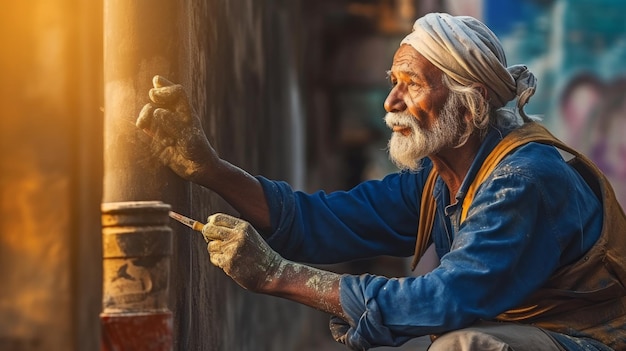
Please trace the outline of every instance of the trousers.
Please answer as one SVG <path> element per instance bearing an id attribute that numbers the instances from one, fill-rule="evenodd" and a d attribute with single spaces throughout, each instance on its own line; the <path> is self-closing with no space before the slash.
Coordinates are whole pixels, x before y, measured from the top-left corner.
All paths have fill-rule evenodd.
<path id="1" fill-rule="evenodd" d="M 432 351 L 567 351 L 555 341 L 552 336 L 542 329 L 533 326 L 508 323 L 480 322 L 470 327 L 446 333 L 436 338 L 427 350 Z"/>

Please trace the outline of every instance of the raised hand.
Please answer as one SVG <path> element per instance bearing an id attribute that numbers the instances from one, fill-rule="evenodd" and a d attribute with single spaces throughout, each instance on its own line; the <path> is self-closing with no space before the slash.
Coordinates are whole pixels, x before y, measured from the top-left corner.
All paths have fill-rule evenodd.
<path id="1" fill-rule="evenodd" d="M 135 124 L 153 138 L 152 151 L 163 163 L 184 179 L 197 182 L 218 162 L 218 156 L 209 142 L 202 128 L 199 118 L 191 106 L 183 85 L 175 84 L 158 75 L 153 78 L 153 87 L 149 92 L 150 102 L 143 107 Z"/>

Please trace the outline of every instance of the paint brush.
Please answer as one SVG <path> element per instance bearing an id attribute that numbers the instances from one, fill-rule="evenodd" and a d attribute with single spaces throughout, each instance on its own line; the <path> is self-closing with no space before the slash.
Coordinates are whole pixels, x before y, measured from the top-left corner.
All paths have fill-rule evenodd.
<path id="1" fill-rule="evenodd" d="M 169 211 L 169 217 L 170 217 L 198 232 L 202 232 L 202 228 L 204 227 L 204 224 L 200 222 L 182 215 L 173 211 Z"/>

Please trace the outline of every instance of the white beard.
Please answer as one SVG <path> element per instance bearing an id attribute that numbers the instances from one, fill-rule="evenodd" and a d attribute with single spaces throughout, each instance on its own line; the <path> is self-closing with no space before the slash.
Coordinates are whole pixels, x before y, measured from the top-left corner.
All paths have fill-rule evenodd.
<path id="1" fill-rule="evenodd" d="M 464 128 L 464 124 L 462 120 L 458 115 L 458 104 L 456 99 L 450 94 L 438 118 L 429 130 L 420 127 L 415 117 L 407 112 L 400 112 L 398 113 L 390 112 L 386 114 L 385 119 L 386 124 L 391 128 L 396 125 L 410 128 L 411 132 L 409 135 L 405 136 L 397 132 L 393 133 L 388 143 L 389 155 L 393 163 L 402 170 L 410 170 L 414 171 L 418 170 L 421 165 L 421 160 L 429 155 L 435 154 L 445 147 L 455 145 Z"/>

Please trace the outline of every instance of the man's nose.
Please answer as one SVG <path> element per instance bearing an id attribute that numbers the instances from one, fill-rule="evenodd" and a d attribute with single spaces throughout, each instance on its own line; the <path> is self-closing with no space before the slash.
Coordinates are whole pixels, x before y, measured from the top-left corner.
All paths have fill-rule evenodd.
<path id="1" fill-rule="evenodd" d="M 403 98 L 404 94 L 399 90 L 397 86 L 391 90 L 384 103 L 384 107 L 387 112 L 400 112 L 404 111 L 407 107 L 405 103 Z"/>

